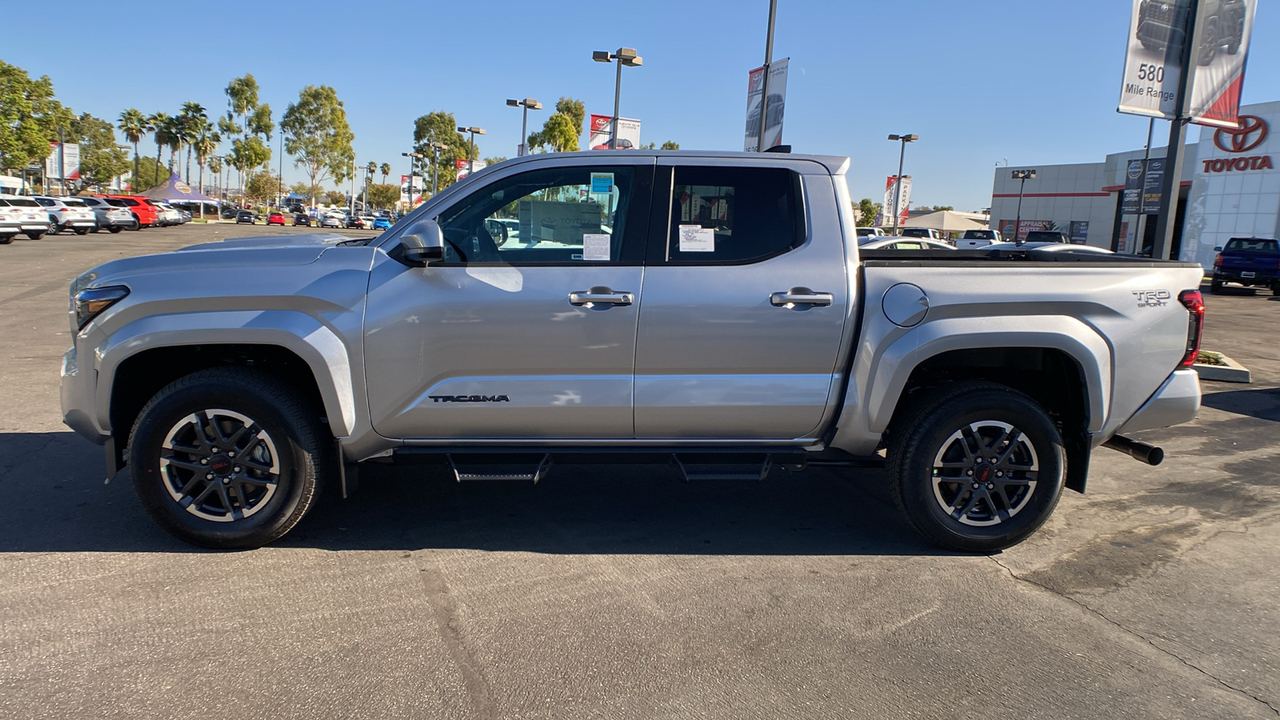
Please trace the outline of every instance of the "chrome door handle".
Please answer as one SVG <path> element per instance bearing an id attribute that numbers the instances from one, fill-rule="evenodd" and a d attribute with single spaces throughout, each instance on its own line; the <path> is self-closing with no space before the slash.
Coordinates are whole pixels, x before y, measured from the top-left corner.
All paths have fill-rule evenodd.
<path id="1" fill-rule="evenodd" d="M 770 303 L 776 307 L 786 307 L 790 308 L 801 305 L 810 306 L 831 306 L 835 298 L 832 293 L 816 292 L 804 287 L 797 287 L 785 292 L 776 292 L 770 295 Z"/>
<path id="2" fill-rule="evenodd" d="M 634 292 L 616 292 L 606 287 L 594 287 L 589 290 L 570 292 L 569 297 L 570 305 L 591 307 L 598 306 L 628 306 L 634 303 Z"/>

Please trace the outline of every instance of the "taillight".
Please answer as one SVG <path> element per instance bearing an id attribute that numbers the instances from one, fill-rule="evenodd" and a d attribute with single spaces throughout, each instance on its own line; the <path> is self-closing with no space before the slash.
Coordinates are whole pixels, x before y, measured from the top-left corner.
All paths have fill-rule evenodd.
<path id="1" fill-rule="evenodd" d="M 1222 263 L 1222 254 L 1217 254 L 1213 263 L 1213 267 L 1216 268 L 1221 267 Z"/>
<path id="2" fill-rule="evenodd" d="M 1179 301 L 1190 313 L 1186 348 L 1186 352 L 1178 367 L 1189 368 L 1193 366 L 1197 359 L 1201 343 L 1205 307 L 1201 293 L 1197 290 L 1185 290 L 1179 294 Z"/>

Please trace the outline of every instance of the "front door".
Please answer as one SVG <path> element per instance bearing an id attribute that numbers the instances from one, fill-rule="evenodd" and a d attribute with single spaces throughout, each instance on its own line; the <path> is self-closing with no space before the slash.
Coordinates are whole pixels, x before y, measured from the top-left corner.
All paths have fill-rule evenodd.
<path id="1" fill-rule="evenodd" d="M 385 437 L 430 440 L 627 439 L 634 437 L 632 382 L 653 162 L 603 164 L 585 157 L 572 166 L 520 172 L 518 165 L 440 211 L 438 219 L 446 240 L 446 260 L 424 268 L 407 267 L 394 259 L 394 249 L 378 254 L 371 276 L 365 332 L 366 379 L 373 427 Z"/>

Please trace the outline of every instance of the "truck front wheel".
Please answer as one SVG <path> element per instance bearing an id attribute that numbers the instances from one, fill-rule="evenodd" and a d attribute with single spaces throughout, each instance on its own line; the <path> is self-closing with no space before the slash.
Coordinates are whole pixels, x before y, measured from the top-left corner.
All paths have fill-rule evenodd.
<path id="1" fill-rule="evenodd" d="M 928 540 L 945 548 L 968 552 L 993 552 L 1015 545 L 1030 535 L 1046 521 L 1058 502 L 1064 482 L 1065 452 L 1060 434 L 1043 409 L 1030 398 L 1005 386 L 984 382 L 965 382 L 934 391 L 914 403 L 900 426 L 894 429 L 887 462 L 893 497 L 909 523 Z"/>
<path id="2" fill-rule="evenodd" d="M 196 372 L 165 387 L 147 403 L 134 424 L 129 443 L 129 458 L 135 490 L 150 516 L 170 534 L 198 546 L 227 549 L 259 547 L 283 536 L 306 514 L 333 465 L 330 443 L 324 443 L 317 410 L 298 400 L 295 392 L 269 375 L 240 367 L 223 367 Z"/>

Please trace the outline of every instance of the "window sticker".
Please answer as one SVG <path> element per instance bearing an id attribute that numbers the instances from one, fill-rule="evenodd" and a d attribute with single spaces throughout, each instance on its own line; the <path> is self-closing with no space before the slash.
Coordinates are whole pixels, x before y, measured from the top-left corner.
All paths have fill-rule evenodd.
<path id="1" fill-rule="evenodd" d="M 588 261 L 608 261 L 611 259 L 610 254 L 610 235 L 606 234 L 595 234 L 587 233 L 582 235 L 583 247 L 582 259 Z"/>
<path id="2" fill-rule="evenodd" d="M 715 237 L 713 228 L 704 228 L 698 225 L 679 225 L 679 252 L 714 252 Z"/>
<path id="3" fill-rule="evenodd" d="M 591 173 L 591 193 L 608 193 L 612 192 L 614 175 L 611 173 Z"/>

